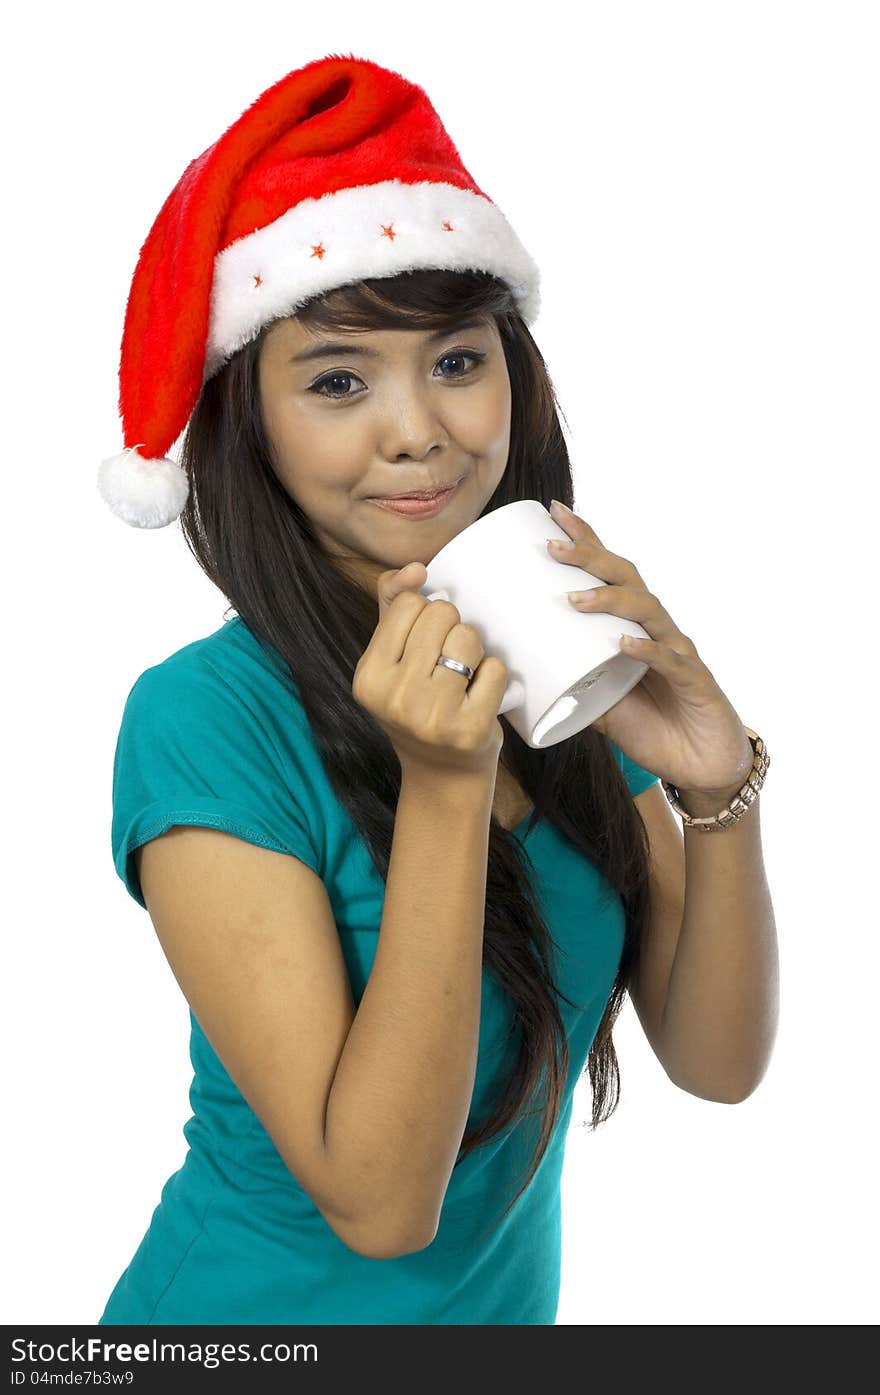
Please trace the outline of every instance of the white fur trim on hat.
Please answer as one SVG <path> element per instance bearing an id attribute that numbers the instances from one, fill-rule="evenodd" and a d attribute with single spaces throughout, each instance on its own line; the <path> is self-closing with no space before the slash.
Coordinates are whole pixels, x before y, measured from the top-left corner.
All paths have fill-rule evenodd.
<path id="1" fill-rule="evenodd" d="M 99 468 L 97 486 L 102 498 L 114 514 L 130 525 L 142 528 L 162 528 L 180 516 L 188 497 L 189 483 L 185 471 L 171 458 L 148 459 L 140 456 L 136 446 L 125 449 L 120 455 L 103 460 Z"/>
<path id="2" fill-rule="evenodd" d="M 279 317 L 293 314 L 296 307 L 315 295 L 358 280 L 392 275 L 421 268 L 488 270 L 509 284 L 525 321 L 530 325 L 539 312 L 539 270 L 498 206 L 483 195 L 438 180 L 407 183 L 394 179 L 373 184 L 343 188 L 316 198 L 305 198 L 271 223 L 236 241 L 215 256 L 203 381 L 207 381 L 266 324 Z"/>

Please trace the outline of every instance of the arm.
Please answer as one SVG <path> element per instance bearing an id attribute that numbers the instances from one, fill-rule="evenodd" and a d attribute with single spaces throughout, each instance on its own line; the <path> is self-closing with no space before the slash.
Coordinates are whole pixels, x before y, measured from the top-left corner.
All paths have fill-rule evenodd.
<path id="1" fill-rule="evenodd" d="M 682 829 L 658 784 L 635 797 L 648 832 L 651 849 L 652 918 L 642 945 L 637 979 L 630 994 L 651 1045 L 672 1081 L 690 1093 L 716 1102 L 739 1103 L 757 1087 L 770 1059 L 778 1021 L 778 954 L 774 912 L 764 870 L 760 830 L 760 798 L 732 828 L 708 834 L 689 828 Z M 712 815 L 725 801 L 682 790 L 684 808 L 696 816 Z"/>
<path id="2" fill-rule="evenodd" d="M 325 1145 L 329 1168 L 346 1175 L 348 1195 L 362 1197 L 361 1214 L 372 1235 L 396 1238 L 390 1253 L 404 1253 L 429 1245 L 465 1129 L 475 1079 L 480 1023 L 482 955 L 489 830 L 495 777 L 444 782 L 435 775 L 424 776 L 404 771 L 398 804 L 379 940 L 374 963 L 335 1073 L 326 1108 Z"/>
<path id="3" fill-rule="evenodd" d="M 138 848 L 135 857 L 147 905 L 164 952 L 187 1000 L 228 1073 L 267 1130 L 285 1164 L 345 1245 L 368 1258 L 392 1258 L 429 1245 L 467 1121 L 478 1053 L 485 884 L 494 777 L 451 782 L 435 776 L 423 782 L 406 779 L 400 791 L 377 954 L 361 1001 L 356 1010 L 331 902 L 319 876 L 298 857 L 259 847 L 219 829 L 177 825 Z"/>

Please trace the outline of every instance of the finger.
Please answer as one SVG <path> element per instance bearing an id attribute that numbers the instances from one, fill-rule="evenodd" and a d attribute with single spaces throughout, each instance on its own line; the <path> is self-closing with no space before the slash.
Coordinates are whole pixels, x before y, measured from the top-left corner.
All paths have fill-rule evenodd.
<path id="1" fill-rule="evenodd" d="M 596 532 L 586 520 L 572 510 L 554 499 L 551 503 L 549 510 L 551 516 L 556 523 L 571 537 L 578 540 L 587 540 L 602 548 L 603 546 Z"/>
<path id="2" fill-rule="evenodd" d="M 603 548 L 601 544 L 585 534 L 577 536 L 571 527 L 568 532 L 574 547 L 565 547 L 560 539 L 547 539 L 546 545 L 551 556 L 556 560 L 571 566 L 581 567 L 592 575 L 610 584 L 630 584 L 644 586 L 643 580 L 632 562 Z"/>
<path id="3" fill-rule="evenodd" d="M 480 661 L 473 679 L 469 682 L 463 697 L 463 707 L 490 705 L 497 714 L 501 705 L 509 679 L 509 669 L 499 657 L 490 655 Z"/>
<path id="4" fill-rule="evenodd" d="M 476 628 L 457 619 L 454 609 L 446 619 L 439 618 L 448 607 L 432 602 L 429 615 L 420 617 L 420 624 L 413 627 L 405 656 L 421 674 L 432 682 L 440 693 L 450 695 L 459 700 L 469 681 L 468 676 L 439 663 L 440 656 L 456 660 L 476 671 L 483 660 L 484 650 L 481 638 Z M 438 617 L 437 622 L 428 625 L 434 615 Z"/>
<path id="5" fill-rule="evenodd" d="M 379 605 L 380 616 L 385 613 L 396 596 L 405 590 L 416 590 L 422 587 L 427 579 L 427 570 L 423 563 L 411 562 L 401 568 L 388 570 L 380 574 L 377 583 L 377 597 Z"/>
<path id="6" fill-rule="evenodd" d="M 611 585 L 606 585 L 584 591 L 571 591 L 567 593 L 571 605 L 579 611 L 608 614 L 636 621 L 645 629 L 651 638 L 684 654 L 695 654 L 696 650 L 687 636 L 683 635 L 668 612 L 656 596 L 642 588 Z"/>
<path id="7" fill-rule="evenodd" d="M 398 569 L 392 569 L 380 574 L 377 580 L 377 596 L 379 611 L 378 622 L 364 656 L 375 657 L 384 664 L 399 663 L 403 656 L 411 630 L 422 611 L 429 603 L 418 589 L 427 581 L 427 571 L 423 564 L 414 561 Z"/>
<path id="8" fill-rule="evenodd" d="M 615 584 L 634 584 L 644 587 L 644 582 L 634 564 L 628 559 L 605 548 L 592 526 L 577 514 L 564 508 L 555 507 L 557 501 L 552 501 L 550 512 L 552 519 L 575 545 L 572 549 L 561 545 L 563 539 L 547 539 L 547 546 L 551 555 L 560 562 L 580 566 L 602 580 Z"/>
<path id="9" fill-rule="evenodd" d="M 670 645 L 654 639 L 621 634 L 617 643 L 621 651 L 642 662 L 665 678 L 675 687 L 681 690 L 700 690 L 706 687 L 708 682 L 713 682 L 711 675 L 695 651 L 693 655 L 681 652 Z"/>

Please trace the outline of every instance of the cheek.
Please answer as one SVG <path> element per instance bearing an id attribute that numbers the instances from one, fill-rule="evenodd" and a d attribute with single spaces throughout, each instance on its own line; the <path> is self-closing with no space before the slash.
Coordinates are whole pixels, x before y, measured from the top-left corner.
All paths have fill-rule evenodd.
<path id="1" fill-rule="evenodd" d="M 473 453 L 482 455 L 491 463 L 502 468 L 506 463 L 509 449 L 511 418 L 511 398 L 509 381 L 505 375 L 503 380 L 486 385 L 486 391 L 475 411 L 472 407 L 468 413 L 468 421 L 461 427 L 472 443 Z"/>
<path id="2" fill-rule="evenodd" d="M 303 502 L 313 502 L 320 507 L 330 505 L 334 493 L 355 487 L 360 477 L 363 448 L 359 429 L 350 422 L 346 424 L 313 416 L 308 411 L 292 411 L 278 415 L 276 430 L 274 434 L 279 461 L 279 471 L 286 483 Z"/>

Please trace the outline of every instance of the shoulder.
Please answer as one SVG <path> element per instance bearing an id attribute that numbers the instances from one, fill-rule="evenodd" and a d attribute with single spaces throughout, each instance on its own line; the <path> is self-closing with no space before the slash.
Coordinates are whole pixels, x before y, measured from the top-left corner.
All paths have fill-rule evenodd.
<path id="1" fill-rule="evenodd" d="M 294 787 L 299 791 L 311 790 L 319 802 L 324 786 L 319 751 L 293 679 L 279 657 L 265 652 L 242 623 L 227 622 L 221 630 L 185 645 L 141 673 L 127 695 L 120 723 L 114 767 L 114 782 L 122 799 L 141 785 L 185 791 L 200 788 L 203 795 L 246 790 L 251 801 L 262 789 L 261 802 L 269 798 L 269 788 Z"/>
<path id="2" fill-rule="evenodd" d="M 139 674 L 126 699 L 124 720 L 150 723 L 159 719 L 198 730 L 203 723 L 239 721 L 263 730 L 269 740 L 277 729 L 308 738 L 308 723 L 296 684 L 276 649 L 256 637 L 237 615 L 215 631 L 181 647 Z"/>
<path id="3" fill-rule="evenodd" d="M 159 689 L 163 685 L 202 681 L 207 685 L 222 686 L 217 680 L 225 680 L 234 688 L 249 671 L 272 676 L 276 682 L 283 682 L 284 666 L 276 652 L 273 657 L 236 615 L 216 630 L 179 648 L 142 672 L 132 689 L 147 687 Z"/>
<path id="4" fill-rule="evenodd" d="M 114 756 L 112 838 L 117 869 L 140 904 L 144 904 L 130 856 L 136 847 L 179 824 L 215 827 L 275 851 L 292 852 L 317 870 L 323 853 L 320 834 L 325 818 L 326 784 L 312 732 L 289 675 L 254 640 L 228 625 L 177 650 L 141 673 L 126 698 Z"/>

